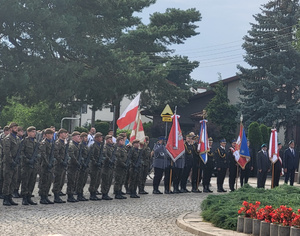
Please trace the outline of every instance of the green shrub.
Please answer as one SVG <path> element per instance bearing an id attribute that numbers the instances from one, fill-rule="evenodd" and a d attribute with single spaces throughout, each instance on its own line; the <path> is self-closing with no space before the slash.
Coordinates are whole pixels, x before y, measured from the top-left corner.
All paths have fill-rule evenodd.
<path id="1" fill-rule="evenodd" d="M 202 202 L 201 207 L 202 212 L 201 214 L 204 220 L 210 222 L 216 226 L 221 228 L 235 230 L 237 225 L 238 210 L 242 207 L 243 201 L 254 203 L 257 201 L 261 202 L 260 208 L 267 205 L 271 205 L 275 208 L 277 208 L 281 205 L 285 205 L 292 208 L 296 213 L 300 206 L 300 189 L 286 184 L 273 189 L 261 189 L 254 188 L 247 184 L 241 188 L 235 191 L 228 194 L 216 195 L 210 195 Z"/>
<path id="2" fill-rule="evenodd" d="M 84 132 L 89 133 L 88 129 L 83 127 L 75 127 L 74 131 L 77 131 L 81 133 Z"/>

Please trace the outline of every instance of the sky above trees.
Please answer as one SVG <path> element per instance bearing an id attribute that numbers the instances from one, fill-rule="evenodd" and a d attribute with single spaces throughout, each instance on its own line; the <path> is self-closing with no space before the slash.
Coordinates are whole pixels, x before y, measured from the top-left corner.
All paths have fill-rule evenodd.
<path id="1" fill-rule="evenodd" d="M 193 79 L 201 80 L 207 82 L 214 82 L 218 80 L 218 73 L 220 73 L 223 79 L 233 76 L 237 73 L 237 64 L 248 66 L 243 60 L 244 51 L 241 46 L 243 42 L 243 38 L 251 28 L 250 22 L 255 22 L 253 16 L 254 15 L 261 12 L 260 8 L 262 4 L 268 3 L 268 0 L 217 0 L 213 1 L 205 0 L 157 0 L 157 2 L 144 10 L 140 15 L 143 19 L 144 23 L 148 23 L 149 15 L 155 12 L 164 12 L 166 8 L 178 8 L 182 9 L 195 8 L 201 12 L 202 20 L 196 24 L 200 25 L 198 29 L 199 35 L 187 40 L 185 44 L 172 46 L 178 54 L 188 56 L 190 60 L 195 60 L 200 61 L 200 65 L 192 74 Z"/>

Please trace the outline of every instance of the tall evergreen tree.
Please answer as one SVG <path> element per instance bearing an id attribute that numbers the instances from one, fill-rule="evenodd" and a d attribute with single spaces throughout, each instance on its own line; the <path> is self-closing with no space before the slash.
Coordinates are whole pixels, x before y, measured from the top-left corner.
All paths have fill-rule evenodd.
<path id="1" fill-rule="evenodd" d="M 293 138 L 293 127 L 298 123 L 297 119 L 300 109 L 300 105 L 299 101 L 300 95 L 299 91 L 300 87 L 300 52 L 294 47 L 295 28 L 299 21 L 300 14 L 298 0 L 273 0 L 262 6 L 262 12 L 254 16 L 256 23 L 251 24 L 252 28 L 248 31 L 248 35 L 244 37 L 244 41 L 243 47 L 246 52 L 245 61 L 252 67 L 249 69 L 238 65 L 243 87 L 241 90 L 242 111 L 247 124 L 254 120 L 269 126 L 276 124 L 277 128 L 282 127 L 286 128 L 286 139 Z"/>

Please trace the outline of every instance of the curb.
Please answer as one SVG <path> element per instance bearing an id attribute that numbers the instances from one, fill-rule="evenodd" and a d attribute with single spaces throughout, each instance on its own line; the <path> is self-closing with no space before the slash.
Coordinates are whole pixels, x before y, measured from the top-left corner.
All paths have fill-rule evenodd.
<path id="1" fill-rule="evenodd" d="M 229 230 L 225 230 L 220 228 L 214 227 L 211 223 L 207 222 L 204 222 L 201 216 L 200 217 L 200 212 L 188 212 L 179 216 L 176 220 L 176 222 L 177 226 L 185 231 L 189 232 L 195 235 L 204 236 L 245 236 L 248 234 L 240 233 L 235 231 Z"/>

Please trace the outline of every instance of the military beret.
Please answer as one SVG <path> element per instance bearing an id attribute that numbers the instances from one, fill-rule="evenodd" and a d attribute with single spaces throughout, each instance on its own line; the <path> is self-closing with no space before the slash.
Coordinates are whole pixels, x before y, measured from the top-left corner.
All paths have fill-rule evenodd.
<path id="1" fill-rule="evenodd" d="M 118 136 L 116 140 L 116 142 L 120 142 L 119 141 L 124 139 L 124 137 L 122 136 Z"/>
<path id="2" fill-rule="evenodd" d="M 141 142 L 137 139 L 134 139 L 132 142 L 132 144 L 138 143 Z"/>
<path id="3" fill-rule="evenodd" d="M 62 133 L 67 133 L 69 132 L 65 129 L 61 128 L 60 130 L 59 128 L 58 135 L 60 135 Z"/>
<path id="4" fill-rule="evenodd" d="M 5 126 L 3 130 L 4 131 L 9 131 L 9 126 Z"/>
<path id="5" fill-rule="evenodd" d="M 104 135 L 100 132 L 97 132 L 94 137 L 95 138 L 102 137 Z"/>
<path id="6" fill-rule="evenodd" d="M 226 143 L 226 139 L 224 138 L 220 140 L 220 143 Z"/>
<path id="7" fill-rule="evenodd" d="M 85 132 L 82 132 L 80 135 L 80 137 L 85 137 L 89 135 Z"/>
<path id="8" fill-rule="evenodd" d="M 35 131 L 37 129 L 33 126 L 29 126 L 27 129 L 27 132 Z"/>
<path id="9" fill-rule="evenodd" d="M 207 140 L 209 140 L 209 142 L 213 142 L 213 138 L 211 137 Z"/>
<path id="10" fill-rule="evenodd" d="M 76 131 L 75 131 L 71 134 L 72 138 L 74 136 L 80 135 L 80 132 Z"/>
<path id="11" fill-rule="evenodd" d="M 47 128 L 46 130 L 45 128 L 44 134 L 53 134 L 54 132 L 51 128 Z"/>
<path id="12" fill-rule="evenodd" d="M 18 126 L 18 124 L 14 122 L 12 122 L 9 124 L 9 128 L 11 128 L 17 126 Z"/>
<path id="13" fill-rule="evenodd" d="M 23 131 L 23 127 L 19 126 L 18 127 L 18 132 Z"/>
<path id="14" fill-rule="evenodd" d="M 261 147 L 261 148 L 266 147 L 268 146 L 266 144 L 262 144 Z"/>
<path id="15" fill-rule="evenodd" d="M 291 144 L 294 143 L 294 140 L 290 140 L 288 143 L 289 146 Z"/>
<path id="16" fill-rule="evenodd" d="M 106 135 L 105 138 L 105 140 L 112 138 L 112 135 Z"/>

